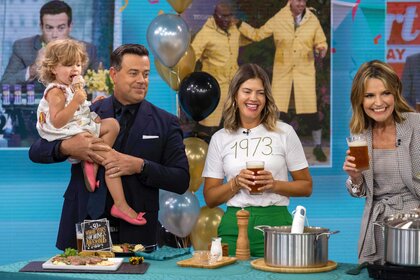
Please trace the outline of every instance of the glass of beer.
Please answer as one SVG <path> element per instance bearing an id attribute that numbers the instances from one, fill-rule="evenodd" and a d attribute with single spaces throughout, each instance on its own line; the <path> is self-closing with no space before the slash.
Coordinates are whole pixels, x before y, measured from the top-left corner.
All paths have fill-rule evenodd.
<path id="1" fill-rule="evenodd" d="M 350 151 L 350 156 L 356 157 L 355 158 L 354 163 L 356 164 L 356 168 L 361 171 L 370 169 L 369 168 L 369 158 L 367 142 L 365 136 L 361 135 L 353 135 L 355 136 L 350 136 L 346 138 Z"/>
<path id="2" fill-rule="evenodd" d="M 247 161 L 246 164 L 246 168 L 254 173 L 255 176 L 259 174 L 257 172 L 264 169 L 264 161 Z M 252 185 L 248 186 L 251 188 L 250 194 L 253 195 L 257 195 L 262 194 L 262 191 L 260 191 L 257 189 L 263 186 L 260 184 L 254 184 L 256 185 Z"/>
<path id="3" fill-rule="evenodd" d="M 76 223 L 75 226 L 76 231 L 77 247 L 78 252 L 81 252 L 82 250 L 83 238 L 83 234 L 82 227 L 81 223 Z"/>

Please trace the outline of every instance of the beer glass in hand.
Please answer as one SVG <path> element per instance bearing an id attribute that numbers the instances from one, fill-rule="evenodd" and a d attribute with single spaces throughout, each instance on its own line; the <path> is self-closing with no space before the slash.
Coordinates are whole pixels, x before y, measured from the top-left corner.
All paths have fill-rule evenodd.
<path id="1" fill-rule="evenodd" d="M 355 157 L 354 164 L 356 164 L 356 168 L 361 171 L 370 169 L 369 168 L 369 158 L 367 142 L 365 136 L 361 135 L 353 135 L 355 136 L 350 136 L 346 138 L 350 151 L 350 156 L 351 156 Z"/>
<path id="2" fill-rule="evenodd" d="M 254 173 L 254 177 L 258 175 L 258 171 L 263 170 L 264 170 L 264 161 L 247 161 L 246 164 L 246 168 Z M 251 189 L 250 194 L 253 195 L 258 195 L 263 193 L 257 189 L 263 186 L 260 184 L 259 184 L 248 185 Z"/>

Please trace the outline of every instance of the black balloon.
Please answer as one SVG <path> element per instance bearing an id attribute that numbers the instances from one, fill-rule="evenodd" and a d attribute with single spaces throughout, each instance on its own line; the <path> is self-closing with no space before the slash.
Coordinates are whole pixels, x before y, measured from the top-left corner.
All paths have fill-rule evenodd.
<path id="1" fill-rule="evenodd" d="M 220 97 L 220 86 L 215 78 L 206 72 L 194 72 L 182 79 L 179 89 L 179 101 L 183 110 L 189 117 L 198 122 L 204 119 L 212 113 L 219 103 Z"/>

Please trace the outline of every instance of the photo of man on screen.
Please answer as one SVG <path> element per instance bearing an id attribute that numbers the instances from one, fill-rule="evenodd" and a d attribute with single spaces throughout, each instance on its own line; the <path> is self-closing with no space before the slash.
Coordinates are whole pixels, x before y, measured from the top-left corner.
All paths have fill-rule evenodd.
<path id="1" fill-rule="evenodd" d="M 100 61 L 106 66 L 109 50 L 112 46 L 113 34 L 113 11 L 109 13 L 108 8 L 114 5 L 113 0 L 108 1 L 94 2 L 86 4 L 74 0 L 60 1 L 32 1 L 23 8 L 13 4 L 1 6 L 7 15 L 13 15 L 19 13 L 19 22 L 4 18 L 2 23 L 5 27 L 0 33 L 4 38 L 0 52 L 0 93 L 2 97 L 0 104 L 0 136 L 4 136 L 0 147 L 29 147 L 37 136 L 37 132 L 35 128 L 36 120 L 36 109 L 39 101 L 42 97 L 45 89 L 44 85 L 38 81 L 37 62 L 43 59 L 46 45 L 55 40 L 69 38 L 77 40 L 84 45 L 88 54 L 89 61 L 84 70 L 90 69 L 97 70 Z M 95 42 L 95 46 L 85 41 Z M 97 18 L 101 18 L 103 22 L 99 23 Z M 104 37 L 104 28 L 108 34 Z M 33 93 L 30 97 L 28 92 Z M 73 33 L 77 39 L 72 37 Z M 36 33 L 39 27 L 39 34 Z"/>
<path id="2" fill-rule="evenodd" d="M 16 40 L 13 45 L 12 53 L 7 66 L 1 80 L 1 84 L 6 84 L 13 85 L 18 84 L 22 85 L 27 84 L 35 84 L 35 92 L 42 92 L 45 87 L 38 81 L 36 66 L 36 60 L 42 60 L 44 54 L 45 46 L 51 41 L 58 39 L 62 39 L 69 38 L 72 27 L 72 10 L 70 6 L 63 1 L 54 0 L 43 5 L 40 10 L 40 26 L 41 34 Z M 96 58 L 96 47 L 89 43 L 84 42 L 89 58 L 88 68 L 92 69 L 96 69 L 97 65 Z"/>

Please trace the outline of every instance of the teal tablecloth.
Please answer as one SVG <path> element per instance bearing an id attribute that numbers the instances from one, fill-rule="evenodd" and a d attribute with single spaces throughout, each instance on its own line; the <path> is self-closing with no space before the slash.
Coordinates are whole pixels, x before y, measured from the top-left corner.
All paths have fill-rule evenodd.
<path id="1" fill-rule="evenodd" d="M 190 258 L 191 254 L 173 259 L 163 261 L 147 260 L 150 264 L 149 268 L 146 273 L 141 275 L 135 274 L 128 275 L 126 274 L 94 274 L 72 273 L 27 273 L 17 272 L 29 262 L 21 262 L 0 266 L 0 279 L 4 280 L 39 279 L 53 280 L 58 279 L 108 279 L 112 280 L 135 279 L 225 279 L 245 279 L 249 280 L 262 279 L 307 280 L 337 280 L 335 279 L 351 280 L 370 279 L 366 269 L 362 271 L 359 275 L 349 275 L 344 272 L 355 267 L 355 264 L 339 263 L 337 269 L 329 272 L 308 274 L 292 274 L 267 272 L 255 269 L 251 266 L 249 261 L 239 261 L 235 264 L 215 269 L 190 268 L 177 266 L 176 262 L 181 260 Z"/>

